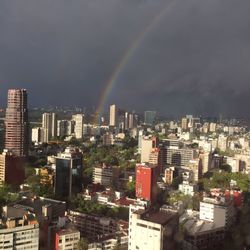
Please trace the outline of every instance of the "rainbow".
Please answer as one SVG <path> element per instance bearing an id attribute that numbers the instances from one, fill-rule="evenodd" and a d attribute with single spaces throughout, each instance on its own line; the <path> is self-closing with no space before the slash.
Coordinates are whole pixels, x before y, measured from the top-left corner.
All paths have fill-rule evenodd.
<path id="1" fill-rule="evenodd" d="M 171 1 L 166 4 L 164 8 L 151 19 L 149 23 L 138 35 L 135 39 L 126 50 L 121 59 L 114 69 L 110 78 L 105 85 L 104 89 L 100 98 L 100 101 L 97 107 L 97 109 L 95 115 L 95 121 L 97 124 L 99 118 L 103 111 L 104 107 L 115 84 L 116 83 L 119 76 L 122 72 L 123 70 L 126 66 L 130 59 L 137 49 L 142 43 L 144 39 L 147 35 L 163 17 L 170 8 L 171 8 L 174 1 Z"/>

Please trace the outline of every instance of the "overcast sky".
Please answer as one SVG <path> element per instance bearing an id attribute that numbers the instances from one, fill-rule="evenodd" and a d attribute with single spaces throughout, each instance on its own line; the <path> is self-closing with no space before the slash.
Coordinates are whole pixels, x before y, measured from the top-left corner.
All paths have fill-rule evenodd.
<path id="1" fill-rule="evenodd" d="M 140 111 L 156 109 L 163 114 L 179 114 L 191 113 L 205 115 L 217 115 L 221 113 L 225 115 L 250 117 L 250 0 L 177 0 L 168 6 L 168 0 L 0 0 L 0 105 L 5 106 L 7 88 L 20 87 L 29 89 L 29 106 L 61 105 L 89 107 L 97 106 L 106 83 L 125 52 L 139 35 L 164 8 L 168 8 L 164 15 L 157 21 L 143 38 L 119 76 L 106 104 L 115 103 L 124 108 Z"/>

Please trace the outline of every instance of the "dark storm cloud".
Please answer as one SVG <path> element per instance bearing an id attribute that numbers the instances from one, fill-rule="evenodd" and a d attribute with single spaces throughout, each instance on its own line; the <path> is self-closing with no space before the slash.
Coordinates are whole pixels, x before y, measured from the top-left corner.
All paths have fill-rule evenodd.
<path id="1" fill-rule="evenodd" d="M 166 5 L 167 0 L 36 0 L 0 0 L 0 104 L 4 104 L 7 89 L 11 87 L 24 87 L 29 89 L 31 105 L 77 105 L 90 107 L 97 104 L 104 87 L 117 64 L 126 50 L 141 32 Z M 175 114 L 194 113 L 217 115 L 219 112 L 227 115 L 248 115 L 250 103 L 250 34 L 249 30 L 250 18 L 250 2 L 246 0 L 239 1 L 231 0 L 176 0 L 159 22 L 148 32 L 120 75 L 108 101 L 115 102 L 124 107 L 138 110 L 155 109 L 165 113 Z"/>

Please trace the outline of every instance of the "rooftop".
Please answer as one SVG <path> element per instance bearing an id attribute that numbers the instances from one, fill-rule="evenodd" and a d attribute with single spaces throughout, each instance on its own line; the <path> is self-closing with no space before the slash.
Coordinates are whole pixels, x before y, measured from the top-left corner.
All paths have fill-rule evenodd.
<path id="1" fill-rule="evenodd" d="M 147 221 L 158 224 L 163 225 L 165 225 L 176 216 L 177 216 L 177 213 L 173 212 L 166 211 L 162 211 L 144 210 L 140 209 L 135 212 L 135 213 L 141 215 L 141 219 Z"/>
<path id="2" fill-rule="evenodd" d="M 188 234 L 192 235 L 201 234 L 210 231 L 217 230 L 215 231 L 222 229 L 220 230 L 224 230 L 224 227 L 219 226 L 219 227 L 214 224 L 216 223 L 201 220 L 197 220 L 197 219 L 190 218 L 185 221 L 183 225 Z"/>

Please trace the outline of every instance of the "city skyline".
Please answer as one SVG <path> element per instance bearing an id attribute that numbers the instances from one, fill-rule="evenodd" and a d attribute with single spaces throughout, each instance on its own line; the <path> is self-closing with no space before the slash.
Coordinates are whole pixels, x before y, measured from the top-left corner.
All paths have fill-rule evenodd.
<path id="1" fill-rule="evenodd" d="M 180 1 L 118 1 L 108 0 L 104 2 L 92 1 L 73 1 L 61 2 L 40 1 L 33 3 L 25 1 L 1 1 L 0 8 L 1 24 L 0 49 L 2 53 L 0 60 L 0 79 L 1 85 L 0 106 L 6 106 L 6 94 L 8 88 L 28 88 L 30 95 L 30 105 L 34 107 L 46 104 L 55 106 L 66 105 L 98 108 L 104 95 L 103 105 L 106 110 L 111 102 L 128 109 L 134 108 L 140 112 L 147 110 L 157 110 L 163 114 L 174 114 L 197 113 L 204 115 L 213 115 L 248 116 L 249 96 L 249 43 L 248 28 L 249 18 L 248 11 L 250 3 L 246 2 L 236 6 L 232 0 L 227 1 L 227 9 L 222 1 L 209 1 L 209 3 L 188 0 L 184 3 Z"/>

